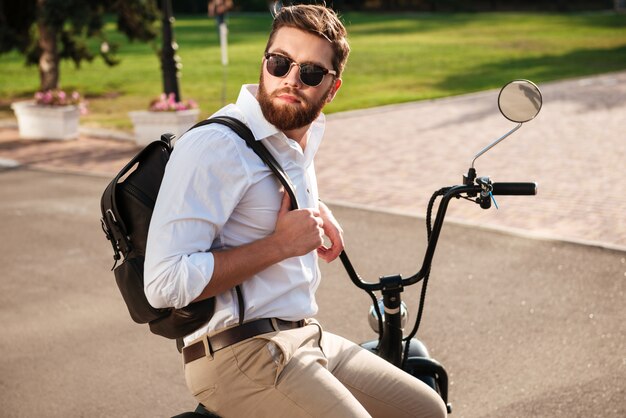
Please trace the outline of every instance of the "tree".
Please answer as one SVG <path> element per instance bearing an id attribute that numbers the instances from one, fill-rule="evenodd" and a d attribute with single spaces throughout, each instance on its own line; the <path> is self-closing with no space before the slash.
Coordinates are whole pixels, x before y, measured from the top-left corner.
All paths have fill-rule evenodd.
<path id="1" fill-rule="evenodd" d="M 25 55 L 27 64 L 39 66 L 40 82 L 40 90 L 58 89 L 59 85 L 59 64 L 61 59 L 72 60 L 78 68 L 83 61 L 92 61 L 98 54 L 110 67 L 120 62 L 115 56 L 117 45 L 109 43 L 103 31 L 105 13 L 112 13 L 117 16 L 117 28 L 131 40 L 149 41 L 155 39 L 158 33 L 157 24 L 159 17 L 159 11 L 155 0 L 0 0 L 0 54 L 15 50 Z M 91 38 L 98 38 L 102 41 L 98 52 L 90 50 L 87 42 Z"/>
<path id="2" fill-rule="evenodd" d="M 162 76 L 163 80 L 163 90 L 165 94 L 173 93 L 177 103 L 181 100 L 178 84 L 179 71 L 180 59 L 176 54 L 177 45 L 174 39 L 174 35 L 172 25 L 174 21 L 172 10 L 171 0 L 162 0 L 162 8 L 163 12 L 162 25 L 162 48 L 160 52 Z"/>

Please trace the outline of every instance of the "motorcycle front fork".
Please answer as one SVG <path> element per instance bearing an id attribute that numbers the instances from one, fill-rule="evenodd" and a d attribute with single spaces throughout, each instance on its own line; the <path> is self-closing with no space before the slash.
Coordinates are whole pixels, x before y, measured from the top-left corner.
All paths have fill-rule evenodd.
<path id="1" fill-rule="evenodd" d="M 440 395 L 446 406 L 448 413 L 452 413 L 452 406 L 448 401 L 448 376 L 444 367 L 437 361 L 431 358 L 425 345 L 419 340 L 413 337 L 410 341 L 406 360 L 404 360 L 404 351 L 406 343 L 403 339 L 401 304 L 401 295 L 402 289 L 400 276 L 382 277 L 381 281 L 387 282 L 382 292 L 384 305 L 383 322 L 383 333 L 382 338 L 363 343 L 361 346 L 419 379 L 432 388 Z"/>

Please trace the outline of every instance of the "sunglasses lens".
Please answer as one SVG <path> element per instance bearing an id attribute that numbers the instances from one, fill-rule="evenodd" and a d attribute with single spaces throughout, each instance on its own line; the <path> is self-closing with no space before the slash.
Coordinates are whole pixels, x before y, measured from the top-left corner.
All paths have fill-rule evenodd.
<path id="1" fill-rule="evenodd" d="M 312 64 L 306 64 L 301 66 L 300 71 L 300 77 L 302 82 L 312 87 L 319 85 L 322 81 L 324 77 L 325 73 L 324 69 Z"/>
<path id="2" fill-rule="evenodd" d="M 267 61 L 267 71 L 272 75 L 278 77 L 282 77 L 286 75 L 290 69 L 291 63 L 287 58 L 281 56 L 275 55 L 270 55 Z"/>

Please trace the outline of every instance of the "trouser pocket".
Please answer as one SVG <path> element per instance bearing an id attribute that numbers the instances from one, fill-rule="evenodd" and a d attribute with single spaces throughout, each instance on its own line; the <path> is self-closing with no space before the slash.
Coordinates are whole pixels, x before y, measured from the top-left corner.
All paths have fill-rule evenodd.
<path id="1" fill-rule="evenodd" d="M 195 360 L 189 363 L 184 366 L 186 384 L 191 393 L 195 396 L 199 393 L 207 391 L 212 392 L 216 390 L 220 381 L 220 373 L 219 366 L 209 355 Z"/>
<path id="2" fill-rule="evenodd" d="M 232 347 L 232 352 L 239 372 L 245 376 L 251 383 L 264 387 L 270 387 L 275 386 L 279 375 L 288 360 L 282 349 L 275 344 L 270 337 L 257 336 L 241 344 L 236 345 Z"/>
<path id="3" fill-rule="evenodd" d="M 185 376 L 188 387 L 197 400 L 213 411 L 218 411 L 225 407 L 221 402 L 240 402 L 261 391 L 275 387 L 278 383 L 282 372 L 287 366 L 300 347 L 309 346 L 317 346 L 320 336 L 320 329 L 314 322 L 307 326 L 295 329 L 262 334 L 215 352 L 213 356 L 202 357 L 185 365 Z"/>

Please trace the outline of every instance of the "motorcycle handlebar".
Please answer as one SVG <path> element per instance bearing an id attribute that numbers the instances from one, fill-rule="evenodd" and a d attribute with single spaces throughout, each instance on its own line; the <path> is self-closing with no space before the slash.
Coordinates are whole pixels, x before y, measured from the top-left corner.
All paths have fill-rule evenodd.
<path id="1" fill-rule="evenodd" d="M 402 280 L 402 285 L 405 286 L 415 284 L 426 276 L 429 272 L 440 232 L 443 224 L 448 204 L 453 197 L 457 197 L 463 194 L 473 194 L 474 196 L 482 191 L 482 186 L 476 185 L 459 185 L 457 186 L 441 189 L 443 193 L 443 199 L 439 206 L 431 235 L 420 271 L 412 276 Z M 510 182 L 512 183 L 493 183 L 491 191 L 493 195 L 537 195 L 537 183 Z M 370 291 L 377 291 L 383 289 L 383 284 L 379 282 L 372 283 L 364 281 L 358 274 L 351 263 L 345 251 L 341 251 L 340 258 L 349 276 L 355 285 L 362 289 Z"/>
<path id="2" fill-rule="evenodd" d="M 509 182 L 505 183 L 501 182 L 499 183 L 493 183 L 493 187 L 492 192 L 493 195 L 537 195 L 537 183 L 517 182 Z"/>

